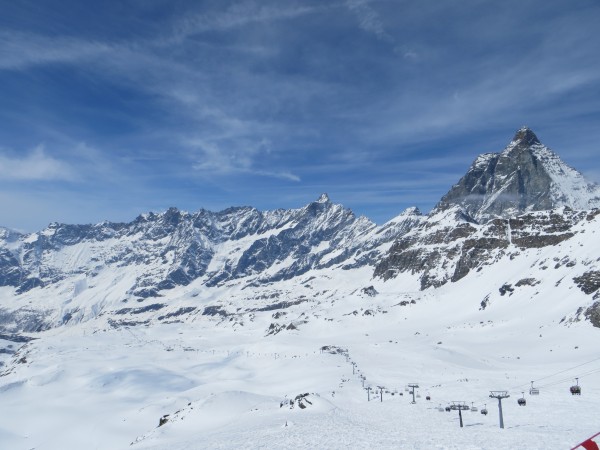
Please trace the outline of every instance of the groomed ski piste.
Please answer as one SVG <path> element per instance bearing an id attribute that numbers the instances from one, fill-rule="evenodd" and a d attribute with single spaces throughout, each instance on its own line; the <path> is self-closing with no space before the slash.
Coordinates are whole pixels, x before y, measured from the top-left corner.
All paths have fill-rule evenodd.
<path id="1" fill-rule="evenodd" d="M 171 323 L 159 322 L 114 326 L 105 315 L 30 335 L 36 338 L 5 357 L 0 386 L 1 421 L 0 447 L 14 449 L 172 449 L 245 448 L 568 449 L 600 430 L 600 355 L 598 351 L 598 329 L 573 315 L 578 305 L 590 301 L 568 277 L 570 268 L 548 269 L 545 262 L 564 251 L 583 263 L 598 252 L 590 232 L 562 249 L 550 248 L 524 252 L 513 259 L 506 258 L 443 287 L 419 292 L 417 278 L 405 273 L 390 281 L 372 279 L 369 269 L 308 272 L 302 284 L 294 280 L 277 283 L 277 289 L 305 297 L 306 301 L 277 310 L 244 312 L 247 307 L 264 305 L 265 300 L 252 301 L 240 282 L 207 291 L 195 283 L 169 291 L 166 299 L 172 311 L 192 304 L 200 308 L 220 302 L 228 315 L 183 315 Z M 497 287 L 528 276 L 540 282 L 501 296 Z M 491 391 L 508 391 L 510 397 L 502 401 L 505 428 L 500 430 L 497 400 L 489 397 Z M 478 408 L 462 412 L 464 427 L 460 428 L 458 411 L 444 409 L 454 401 Z M 253 298 L 267 297 L 273 286 L 262 286 L 252 291 Z M 571 395 L 569 388 L 577 378 L 583 394 Z M 418 383 L 414 405 L 405 386 Z M 377 294 L 372 297 L 359 288 L 370 282 Z M 541 394 L 529 395 L 531 380 Z M 8 302 L 12 292 L 3 287 L 2 296 Z M 527 405 L 517 405 L 523 391 Z M 29 295 L 51 295 L 38 289 Z"/>

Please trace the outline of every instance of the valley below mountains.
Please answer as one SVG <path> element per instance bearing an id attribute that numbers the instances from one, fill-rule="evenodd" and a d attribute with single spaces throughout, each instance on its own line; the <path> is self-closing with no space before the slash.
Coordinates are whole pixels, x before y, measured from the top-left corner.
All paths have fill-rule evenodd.
<path id="1" fill-rule="evenodd" d="M 481 154 L 427 215 L 411 207 L 381 226 L 322 195 L 302 208 L 260 211 L 252 207 L 233 207 L 219 212 L 170 210 L 143 214 L 131 222 L 76 225 L 53 223 L 39 232 L 26 233 L 0 228 L 0 402 L 5 412 L 0 428 L 0 447 L 14 449 L 117 448 L 252 448 L 569 449 L 600 430 L 596 419 L 600 411 L 600 188 L 565 163 L 529 129 L 523 126 L 501 152 Z M 497 403 L 489 391 L 506 391 L 511 396 L 503 401 L 505 429 L 500 429 Z M 458 412 L 445 410 L 453 402 L 465 402 L 464 427 L 459 426 Z M 570 395 L 569 386 L 580 383 L 582 395 Z M 407 385 L 418 385 L 415 403 Z M 540 395 L 529 395 L 532 383 L 540 389 Z M 519 406 L 516 398 L 526 398 L 527 406 Z"/>

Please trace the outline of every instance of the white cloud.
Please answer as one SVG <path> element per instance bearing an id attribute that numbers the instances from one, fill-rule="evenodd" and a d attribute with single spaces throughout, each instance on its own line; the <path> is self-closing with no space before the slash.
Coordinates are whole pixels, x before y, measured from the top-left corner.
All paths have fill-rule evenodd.
<path id="1" fill-rule="evenodd" d="M 184 39 L 201 32 L 231 29 L 253 23 L 262 23 L 290 19 L 317 11 L 320 8 L 296 5 L 283 7 L 279 4 L 275 5 L 267 5 L 252 1 L 245 1 L 231 6 L 226 10 L 208 14 L 199 14 L 188 17 L 178 23 L 175 33 L 175 38 L 180 39 Z"/>
<path id="2" fill-rule="evenodd" d="M 241 145 L 239 148 L 230 148 L 226 149 L 220 144 L 202 139 L 196 139 L 186 142 L 190 147 L 194 148 L 201 153 L 193 167 L 198 172 L 205 176 L 220 175 L 229 175 L 239 173 L 243 173 L 260 176 L 283 179 L 296 182 L 300 181 L 300 177 L 286 170 L 264 170 L 255 166 L 255 161 L 262 155 L 270 153 L 271 149 L 271 145 L 268 140 L 263 139 L 258 142 L 248 142 L 243 146 L 240 142 L 236 142 L 235 146 Z"/>
<path id="3" fill-rule="evenodd" d="M 13 158 L 0 155 L 0 178 L 4 180 L 21 181 L 55 181 L 59 180 L 66 181 L 74 181 L 78 179 L 76 174 L 70 165 L 45 154 L 44 147 L 41 145 L 34 149 L 31 153 L 21 158 Z"/>
<path id="4" fill-rule="evenodd" d="M 10 32 L 0 32 L 0 69 L 22 69 L 27 67 L 41 64 L 75 62 L 79 61 L 83 58 L 89 58 L 103 54 L 110 53 L 111 48 L 108 44 L 64 37 L 47 37 L 30 33 Z"/>

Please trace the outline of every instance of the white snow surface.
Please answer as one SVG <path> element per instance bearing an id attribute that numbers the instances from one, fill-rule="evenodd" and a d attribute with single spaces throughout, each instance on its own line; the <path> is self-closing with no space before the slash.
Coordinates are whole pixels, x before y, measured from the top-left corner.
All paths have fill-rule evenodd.
<path id="1" fill-rule="evenodd" d="M 389 281 L 373 277 L 373 266 L 364 265 L 345 270 L 341 263 L 276 282 L 256 283 L 257 279 L 295 263 L 289 255 L 263 271 L 208 287 L 203 276 L 186 285 L 160 291 L 160 297 L 138 298 L 127 294 L 138 279 L 161 270 L 162 259 L 175 262 L 174 250 L 155 256 L 163 241 L 146 242 L 137 235 L 121 239 L 87 240 L 44 255 L 43 266 L 66 274 L 53 283 L 18 294 L 12 287 L 0 287 L 0 314 L 39 312 L 54 326 L 42 332 L 20 333 L 35 339 L 23 345 L 7 332 L 0 335 L 0 408 L 0 449 L 236 449 L 240 448 L 475 449 L 569 449 L 600 430 L 600 354 L 598 344 L 599 331 L 581 313 L 598 300 L 580 289 L 575 278 L 600 268 L 600 214 L 585 214 L 570 230 L 572 237 L 550 247 L 522 249 L 509 242 L 506 251 L 496 252 L 492 261 L 473 269 L 459 281 L 420 292 L 419 273 L 402 272 Z M 323 259 L 333 258 L 356 240 L 382 251 L 391 246 L 390 236 L 406 232 L 408 237 L 424 230 L 407 230 L 419 222 L 431 235 L 462 224 L 460 208 L 452 207 L 424 219 L 412 208 L 379 228 L 364 220 L 335 246 L 327 239 L 309 249 L 314 253 L 329 252 Z M 214 252 L 211 270 L 226 267 L 257 239 L 272 236 L 270 230 L 226 242 L 203 245 Z M 147 249 L 148 258 L 126 265 L 106 262 L 135 248 Z M 499 429 L 497 401 L 489 397 L 490 390 L 506 390 L 511 396 L 503 401 L 505 429 Z M 479 409 L 463 413 L 464 428 L 459 426 L 458 411 L 438 411 L 457 400 Z M 283 229 L 293 226 L 282 211 L 274 211 L 269 218 Z M 22 236 L 0 229 L 9 252 Z M 443 279 L 451 268 L 443 263 L 428 275 Z M 420 385 L 415 405 L 404 386 L 413 383 Z M 574 397 L 568 390 L 578 377 L 583 395 Z M 538 396 L 528 395 L 532 379 L 541 392 Z M 483 225 L 470 237 L 484 237 Z M 332 220 L 341 210 L 334 206 L 328 218 Z M 295 398 L 305 394 L 304 409 Z M 522 394 L 528 405 L 516 404 Z M 490 414 L 479 414 L 484 406 Z"/>
<path id="2" fill-rule="evenodd" d="M 536 157 L 541 161 L 545 168 L 553 183 L 552 190 L 552 195 L 556 200 L 556 206 L 569 206 L 575 209 L 585 209 L 595 207 L 600 207 L 600 186 L 587 181 L 581 173 L 572 168 L 562 161 L 558 155 L 544 145 L 535 145 L 532 150 Z"/>
<path id="3" fill-rule="evenodd" d="M 94 279 L 80 278 L 16 296 L 12 289 L 0 288 L 0 304 L 13 308 L 20 304 L 80 307 L 79 320 L 31 336 L 37 338 L 24 345 L 11 343 L 16 355 L 2 354 L 0 449 L 130 449 L 347 448 L 368 449 L 568 449 L 600 430 L 600 375 L 599 330 L 574 312 L 594 302 L 575 285 L 572 278 L 597 267 L 600 250 L 597 219 L 580 223 L 574 237 L 555 246 L 522 251 L 437 289 L 420 290 L 417 277 L 406 272 L 391 280 L 372 279 L 372 268 L 312 270 L 300 278 L 251 288 L 241 279 L 209 290 L 199 281 L 164 292 L 165 297 L 120 305 L 120 294 L 136 275 L 123 272 L 120 279 L 114 267 L 105 267 Z M 480 409 L 486 405 L 489 415 L 463 411 L 464 428 L 459 427 L 458 412 L 437 411 L 455 400 Z M 159 310 L 131 316 L 115 314 L 115 307 L 142 307 L 154 302 L 168 305 Z M 499 429 L 497 401 L 488 397 L 491 390 L 507 390 L 511 396 L 503 401 L 505 429 Z M 306 409 L 280 404 L 307 392 Z M 408 383 L 419 383 L 416 405 L 404 388 Z M 162 321 L 157 318 L 185 307 L 197 309 Z M 568 390 L 578 376 L 583 395 L 574 397 Z M 202 315 L 207 306 L 219 306 L 227 315 Z M 76 266 L 81 254 L 65 254 L 65 262 Z M 112 326 L 110 321 L 126 318 L 139 324 Z M 347 353 L 320 352 L 327 345 L 346 349 Z M 509 282 L 515 291 L 502 296 L 498 288 Z M 539 397 L 528 394 L 531 379 L 541 391 Z M 369 402 L 359 375 L 364 375 L 372 397 Z M 518 280 L 534 278 L 535 284 L 514 287 Z M 259 311 L 275 303 L 288 301 L 278 309 Z M 378 295 L 370 296 L 361 289 L 372 285 Z M 524 407 L 516 405 L 522 391 L 528 403 Z M 280 332 L 269 334 L 271 323 L 282 327 Z M 574 266 L 557 263 L 567 256 Z M 379 398 L 378 386 L 384 386 L 383 403 Z M 167 414 L 168 421 L 158 428 L 160 418 Z"/>

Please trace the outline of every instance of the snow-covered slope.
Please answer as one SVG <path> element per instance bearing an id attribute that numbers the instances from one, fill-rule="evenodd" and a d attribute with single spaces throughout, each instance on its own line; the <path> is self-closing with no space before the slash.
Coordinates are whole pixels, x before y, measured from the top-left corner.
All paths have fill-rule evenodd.
<path id="1" fill-rule="evenodd" d="M 597 349 L 598 330 L 584 319 L 584 312 L 594 300 L 573 280 L 593 268 L 600 250 L 595 218 L 579 225 L 583 231 L 553 248 L 532 248 L 507 256 L 453 283 L 420 291 L 418 278 L 406 273 L 389 280 L 371 279 L 368 268 L 311 270 L 305 278 L 248 288 L 234 282 L 209 289 L 196 282 L 169 290 L 162 309 L 101 314 L 95 319 L 29 335 L 38 338 L 19 348 L 20 343 L 11 342 L 16 354 L 8 355 L 0 381 L 0 399 L 7 414 L 0 425 L 1 446 L 16 449 L 54 449 L 91 447 L 104 449 L 285 448 L 336 448 L 567 449 L 596 432 L 600 401 L 600 360 Z M 437 411 L 454 401 L 463 401 L 480 409 L 487 406 L 489 415 L 463 411 L 464 429 L 459 427 L 457 412 Z M 505 430 L 499 430 L 496 400 L 489 398 L 489 390 L 507 390 L 511 396 L 503 402 Z M 413 383 L 420 385 L 415 405 L 404 386 Z M 573 397 L 568 390 L 578 376 L 583 395 Z M 541 390 L 539 397 L 527 394 L 531 379 Z M 36 289 L 27 292 L 29 301 L 42 301 L 34 296 Z M 516 405 L 524 391 L 527 407 Z"/>

